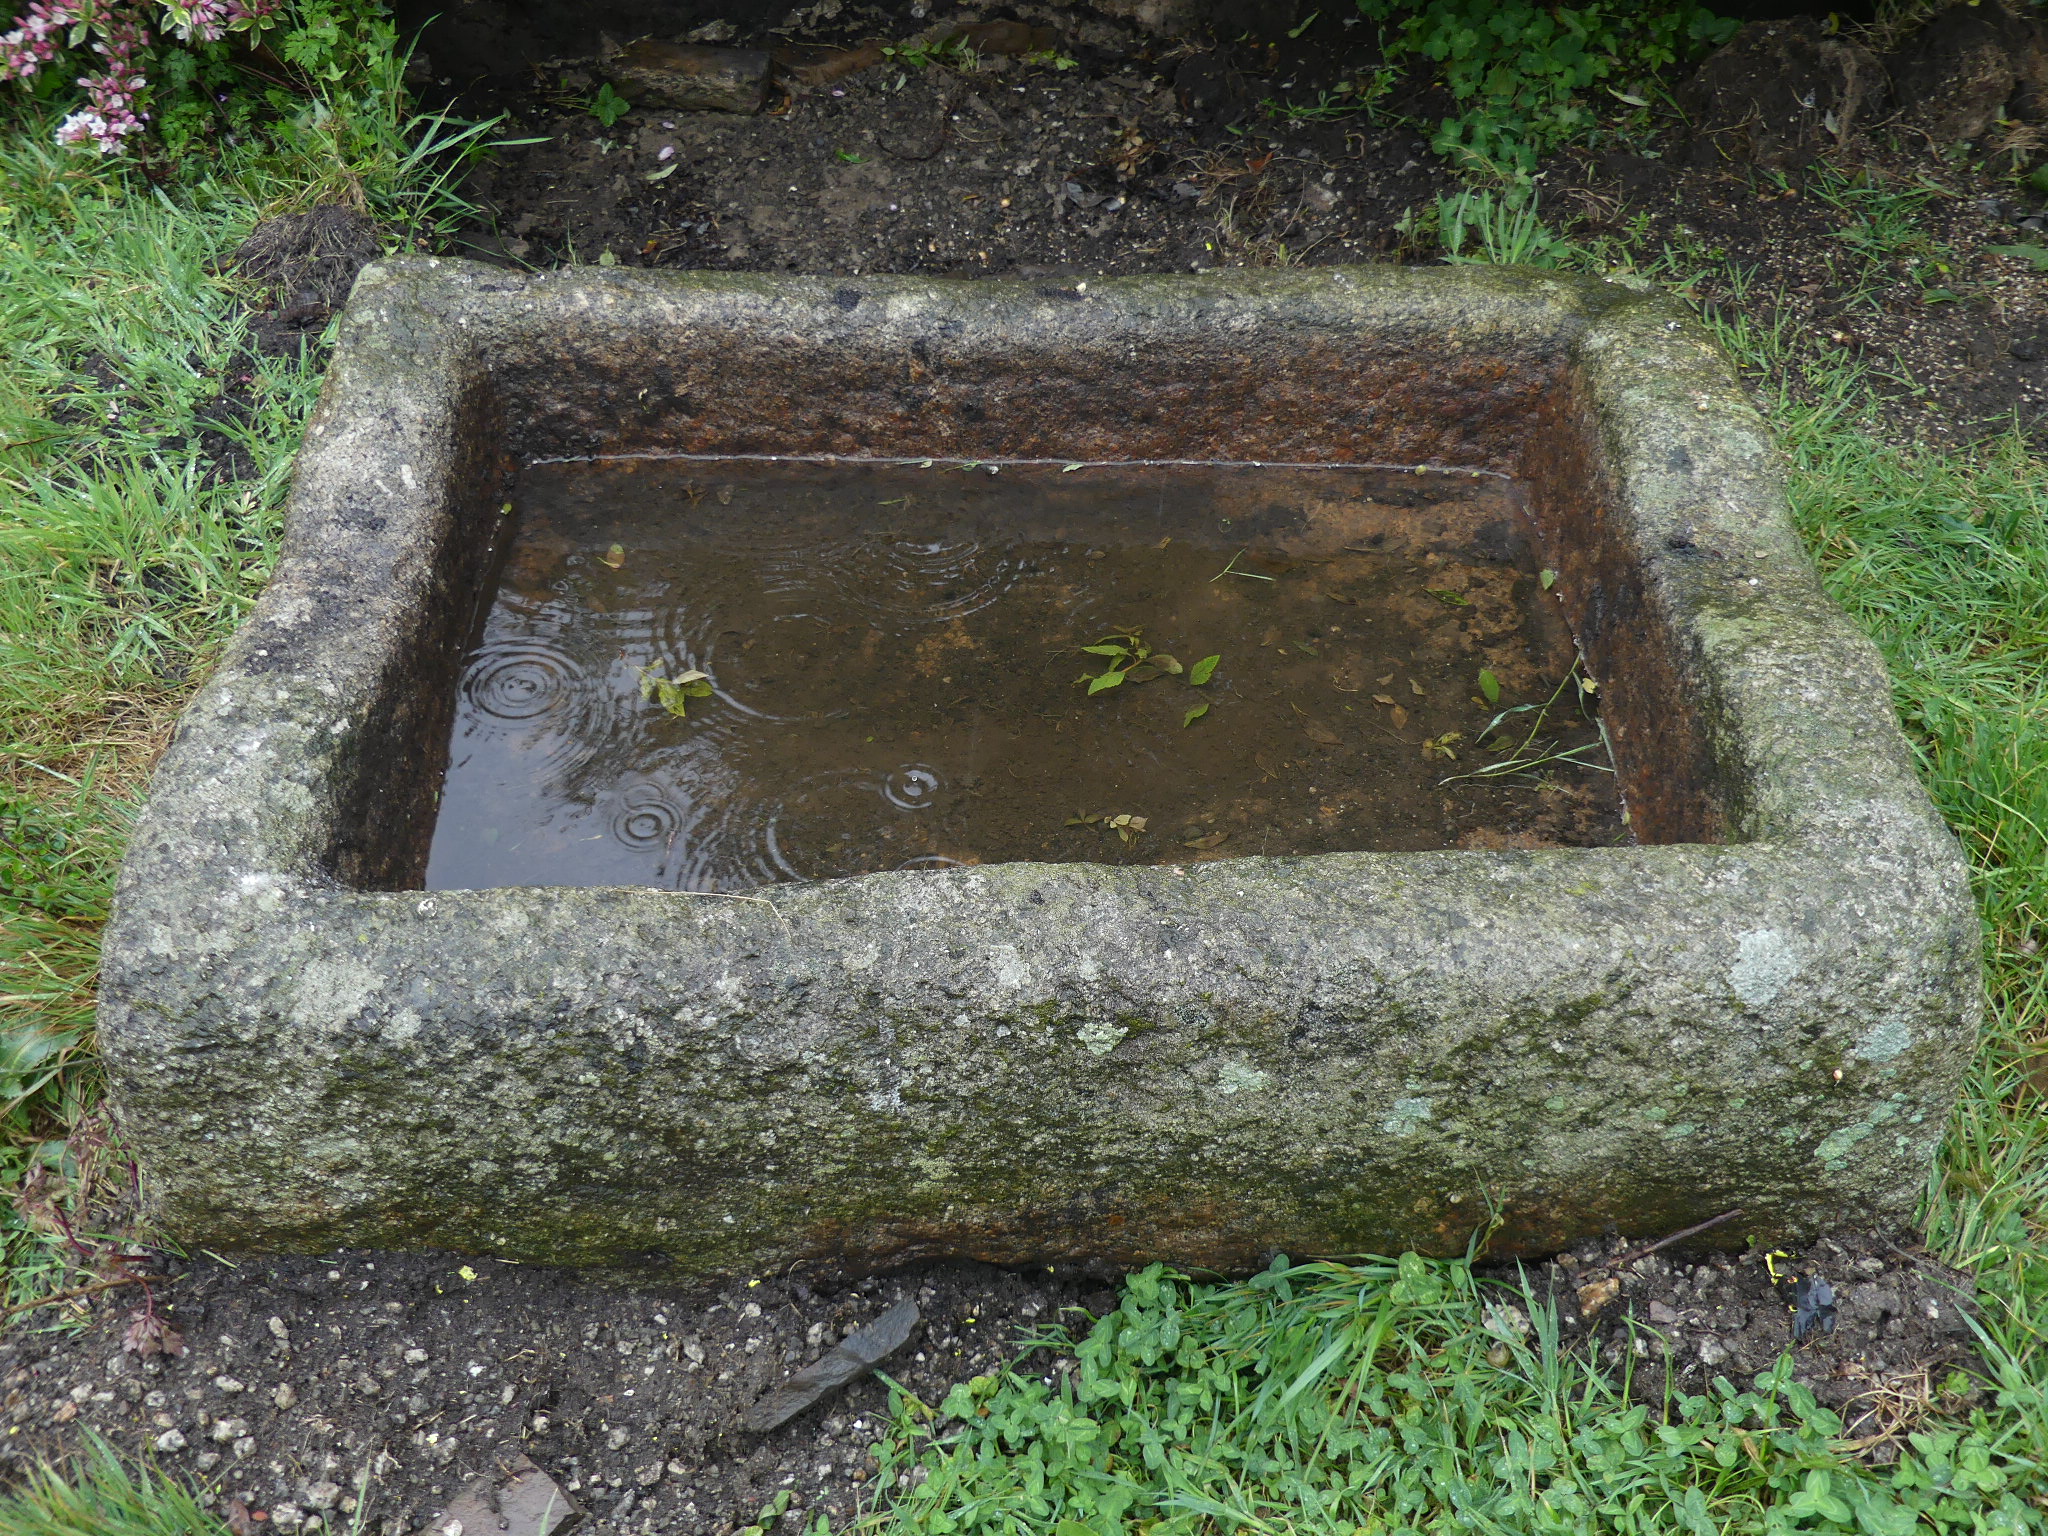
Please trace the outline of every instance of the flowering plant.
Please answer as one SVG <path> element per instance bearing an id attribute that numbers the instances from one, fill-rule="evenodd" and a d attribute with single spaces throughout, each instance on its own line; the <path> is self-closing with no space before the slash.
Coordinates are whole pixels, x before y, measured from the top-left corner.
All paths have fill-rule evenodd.
<path id="1" fill-rule="evenodd" d="M 282 0 L 31 0 L 12 30 L 0 35 L 0 80 L 34 81 L 37 76 L 74 70 L 87 102 L 64 119 L 55 135 L 61 144 L 97 149 L 103 155 L 118 152 L 150 121 L 150 79 L 145 71 L 161 36 L 168 32 L 187 45 L 217 44 L 233 32 L 263 31 L 273 23 Z"/>

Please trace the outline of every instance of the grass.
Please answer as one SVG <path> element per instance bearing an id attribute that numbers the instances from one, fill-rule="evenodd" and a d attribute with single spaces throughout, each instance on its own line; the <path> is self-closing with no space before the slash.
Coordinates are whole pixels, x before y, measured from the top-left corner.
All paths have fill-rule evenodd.
<path id="1" fill-rule="evenodd" d="M 1645 1412 L 1619 1380 L 1558 1348 L 1554 1322 L 1525 1295 L 1530 1334 L 1507 1328 L 1465 1263 L 1284 1264 L 1246 1283 L 1202 1287 L 1157 1269 L 1129 1280 L 1119 1310 L 1081 1339 L 1051 1339 L 1076 1365 L 1050 1383 L 1022 1369 L 966 1385 L 940 1406 L 901 1399 L 878 1485 L 907 1491 L 871 1522 L 901 1532 L 1394 1532 L 2042 1530 L 2048 1437 L 2048 1115 L 2029 1078 L 2048 1058 L 2048 470 L 2016 436 L 1956 455 L 1888 445 L 1875 424 L 1870 373 L 1809 360 L 1766 302 L 1745 302 L 1714 318 L 1779 422 L 1796 516 L 1831 590 L 1882 647 L 1924 780 L 1970 853 L 1985 916 L 1991 1019 L 1922 1212 L 1930 1245 L 1978 1277 L 1992 1390 L 1976 1407 L 1927 1421 L 1898 1469 L 1871 1470 L 1833 1444 L 1841 1426 L 1778 1372 Z M 251 356 L 236 294 L 211 265 L 266 213 L 340 195 L 428 231 L 448 212 L 448 157 L 476 139 L 447 122 L 407 119 L 389 71 L 368 120 L 321 106 L 269 145 L 248 145 L 162 188 L 100 161 L 56 153 L 38 122 L 0 142 L 0 574 L 0 1184 L 28 1199 L 0 1210 L 0 1297 L 17 1301 L 74 1283 L 93 1246 L 23 1208 L 82 1219 L 99 1148 L 89 1022 L 97 935 L 144 774 L 177 708 L 259 590 L 275 547 L 282 494 L 318 369 Z M 94 1450 L 69 1481 L 46 1477 L 0 1499 L 0 1530 L 31 1536 L 154 1536 L 218 1530 L 180 1488 Z M 1533 202 L 1474 192 L 1430 211 L 1460 257 L 1574 264 L 1589 259 L 1542 225 Z M 1685 292 L 1741 293 L 1745 274 L 1698 252 L 1617 247 L 1600 257 Z M 1842 204 L 1873 261 L 1919 255 L 1904 209 L 1842 187 Z"/>
<path id="2" fill-rule="evenodd" d="M 1844 1423 L 1792 1380 L 1789 1357 L 1750 1383 L 1716 1379 L 1710 1391 L 1650 1406 L 1633 1400 L 1629 1382 L 1560 1344 L 1555 1315 L 1529 1292 L 1482 1286 L 1467 1263 L 1433 1263 L 1408 1255 L 1395 1262 L 1275 1264 L 1248 1282 L 1201 1286 L 1158 1266 L 1127 1280 L 1121 1306 L 1077 1341 L 1055 1330 L 1044 1346 L 1071 1354 L 1071 1370 L 1001 1372 L 960 1384 L 937 1406 L 896 1393 L 894 1432 L 877 1481 L 906 1486 L 880 1528 L 941 1536 L 1099 1536 L 1135 1528 L 1156 1536 L 1271 1536 L 1412 1531 L 1682 1533 L 1797 1530 L 1904 1536 L 1913 1531 L 2048 1530 L 2048 1517 L 2027 1504 L 2042 1475 L 2043 1443 L 2014 1415 L 1921 1429 L 1895 1467 L 1875 1472 L 1839 1449 Z M 2010 1369 L 1999 1384 L 2026 1389 Z"/>
<path id="3" fill-rule="evenodd" d="M 227 1536 L 227 1527 L 209 1513 L 183 1485 L 148 1468 L 131 1468 L 102 1443 L 95 1442 L 70 1478 L 48 1471 L 32 1476 L 23 1487 L 0 1495 L 0 1529 L 8 1536 Z"/>
<path id="4" fill-rule="evenodd" d="M 121 848 L 151 761 L 179 704 L 266 579 L 299 430 L 318 386 L 317 369 L 251 355 L 238 299 L 211 264 L 248 234 L 279 187 L 252 155 L 172 193 L 24 133 L 0 142 L 0 352 L 10 363 L 0 382 L 0 901 L 0 1004 L 9 1022 L 0 1037 L 0 1180 L 17 1189 L 32 1168 L 74 1205 L 83 1173 L 67 1135 L 97 1100 L 88 1044 L 97 940 Z M 11 1212 L 0 1216 L 0 1269 L 9 1301 L 64 1284 L 77 1250 Z"/>

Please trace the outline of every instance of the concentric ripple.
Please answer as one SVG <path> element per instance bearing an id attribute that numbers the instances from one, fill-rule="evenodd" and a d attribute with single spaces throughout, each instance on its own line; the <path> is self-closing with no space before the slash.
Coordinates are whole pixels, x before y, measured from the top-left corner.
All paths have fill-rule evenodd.
<path id="1" fill-rule="evenodd" d="M 685 813 L 660 786 L 650 783 L 638 783 L 627 787 L 619 796 L 610 819 L 610 835 L 622 845 L 635 850 L 668 850 L 685 824 Z"/>
<path id="2" fill-rule="evenodd" d="M 939 536 L 928 540 L 900 538 L 863 545 L 845 567 L 822 573 L 853 606 L 871 620 L 888 625 L 945 623 L 977 613 L 999 599 L 1020 575 L 1022 563 L 1008 555 L 986 552 L 977 539 Z"/>
<path id="3" fill-rule="evenodd" d="M 614 752 L 630 736 L 636 699 L 615 675 L 609 660 L 594 666 L 562 641 L 563 616 L 546 606 L 514 610 L 509 605 L 495 616 L 459 679 L 454 739 L 459 751 L 486 747 L 515 754 L 538 783 L 568 788 L 592 764 Z M 586 648 L 602 638 L 586 635 Z"/>
<path id="4" fill-rule="evenodd" d="M 941 784 L 939 773 L 924 764 L 912 764 L 895 769 L 880 785 L 884 798 L 899 809 L 916 810 L 930 807 Z"/>
<path id="5" fill-rule="evenodd" d="M 753 795 L 732 784 L 729 792 L 706 796 L 701 803 L 712 808 L 676 845 L 680 864 L 670 876 L 689 889 L 743 890 L 765 883 L 830 879 L 879 869 L 953 863 L 934 848 L 939 830 L 924 813 L 938 802 L 944 784 L 937 772 L 924 764 L 909 764 L 886 774 L 848 770 L 813 774 L 779 794 Z"/>
<path id="6" fill-rule="evenodd" d="M 514 729 L 548 716 L 573 711 L 588 682 L 574 658 L 541 636 L 528 635 L 509 639 L 480 651 L 461 679 L 461 699 L 476 722 L 487 729 L 494 724 Z"/>

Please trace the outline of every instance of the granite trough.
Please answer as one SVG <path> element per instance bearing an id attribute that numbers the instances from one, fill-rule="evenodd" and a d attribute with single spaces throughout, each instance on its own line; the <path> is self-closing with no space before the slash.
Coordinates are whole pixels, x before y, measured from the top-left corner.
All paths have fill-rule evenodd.
<path id="1" fill-rule="evenodd" d="M 405 258 L 364 271 L 299 462 L 282 560 L 254 615 L 185 714 L 135 834 L 106 947 L 100 1031 L 120 1124 L 169 1232 L 208 1248 L 440 1247 L 533 1261 L 670 1263 L 686 1273 L 753 1273 L 806 1260 L 874 1267 L 931 1257 L 1249 1267 L 1268 1255 L 1459 1249 L 1491 1222 L 1495 1251 L 1542 1252 L 1606 1227 L 1656 1235 L 1740 1207 L 1712 1239 L 1731 1244 L 1909 1217 L 1977 1035 L 1979 930 L 1960 851 L 1916 781 L 1877 656 L 1822 592 L 1792 528 L 1768 433 L 1712 340 L 1673 304 L 1594 280 L 1504 269 L 1336 269 L 1047 283 L 576 270 L 522 276 L 459 262 Z M 1531 533 L 1600 696 L 1633 840 L 1613 847 L 1334 853 L 1141 866 L 1040 862 L 878 873 L 722 896 L 612 887 L 420 888 L 460 662 L 492 582 L 512 477 L 539 459 L 672 454 L 1405 464 L 1513 475 L 1525 489 Z"/>

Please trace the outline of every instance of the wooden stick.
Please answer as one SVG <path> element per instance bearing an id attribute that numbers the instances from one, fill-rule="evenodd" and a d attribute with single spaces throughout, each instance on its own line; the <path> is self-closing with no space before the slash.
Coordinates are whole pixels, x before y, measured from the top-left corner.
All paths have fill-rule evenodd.
<path id="1" fill-rule="evenodd" d="M 117 1287 L 133 1284 L 144 1284 L 169 1277 L 157 1275 L 130 1275 L 107 1280 L 61 1292 L 42 1298 L 0 1308 L 0 1317 L 10 1316 L 23 1311 L 76 1299 Z"/>

